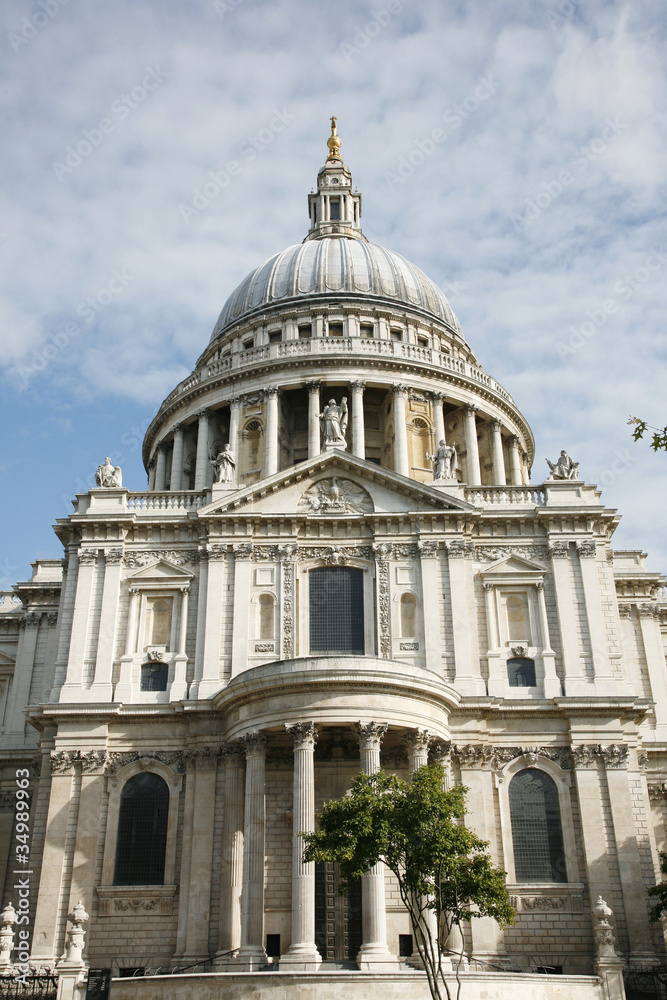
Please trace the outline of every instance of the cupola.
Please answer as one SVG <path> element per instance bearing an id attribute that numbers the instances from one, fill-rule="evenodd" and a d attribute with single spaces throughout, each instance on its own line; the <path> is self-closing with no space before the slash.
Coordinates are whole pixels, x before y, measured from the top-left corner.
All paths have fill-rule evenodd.
<path id="1" fill-rule="evenodd" d="M 324 237 L 340 237 L 365 240 L 360 224 L 361 210 L 361 195 L 357 189 L 353 193 L 351 172 L 344 163 L 340 154 L 341 140 L 337 133 L 337 118 L 331 117 L 331 134 L 327 142 L 329 152 L 325 163 L 319 170 L 317 180 L 317 192 L 313 191 L 308 197 L 309 206 L 310 230 L 304 241 L 320 239 Z"/>

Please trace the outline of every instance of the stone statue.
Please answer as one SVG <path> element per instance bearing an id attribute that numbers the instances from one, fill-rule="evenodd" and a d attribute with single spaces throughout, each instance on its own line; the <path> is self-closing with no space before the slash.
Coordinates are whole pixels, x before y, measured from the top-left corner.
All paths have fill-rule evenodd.
<path id="1" fill-rule="evenodd" d="M 334 399 L 330 399 L 324 408 L 320 418 L 321 429 L 323 438 L 322 443 L 324 447 L 331 447 L 346 448 L 345 436 L 348 422 L 347 398 L 344 396 L 339 407 Z"/>
<path id="2" fill-rule="evenodd" d="M 229 483 L 234 482 L 235 478 L 236 464 L 235 457 L 228 442 L 211 462 L 215 471 L 216 479 L 216 483 Z"/>
<path id="3" fill-rule="evenodd" d="M 99 466 L 95 475 L 96 483 L 98 487 L 109 488 L 118 488 L 122 487 L 122 474 L 120 466 L 113 467 L 110 458 L 106 457 L 103 465 Z"/>
<path id="4" fill-rule="evenodd" d="M 434 471 L 433 475 L 434 481 L 455 479 L 457 466 L 457 454 L 454 446 L 447 446 L 446 441 L 442 438 L 434 455 L 427 453 L 426 458 L 434 463 Z"/>
<path id="5" fill-rule="evenodd" d="M 579 473 L 578 475 L 579 462 L 575 463 L 565 450 L 562 450 L 558 459 L 555 464 L 546 459 L 548 465 L 551 471 L 550 480 L 570 480 L 579 481 Z"/>

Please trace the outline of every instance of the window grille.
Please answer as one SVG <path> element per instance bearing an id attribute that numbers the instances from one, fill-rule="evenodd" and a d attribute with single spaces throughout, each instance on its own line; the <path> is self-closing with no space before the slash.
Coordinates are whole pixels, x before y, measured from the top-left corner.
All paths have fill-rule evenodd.
<path id="1" fill-rule="evenodd" d="M 322 567 L 310 571 L 310 653 L 335 653 L 364 654 L 363 574 L 361 570 L 348 567 Z"/>
<path id="2" fill-rule="evenodd" d="M 567 882 L 558 794 L 555 782 L 545 773 L 537 769 L 526 769 L 515 775 L 509 785 L 509 798 L 516 882 Z"/>
<path id="3" fill-rule="evenodd" d="M 128 780 L 121 794 L 114 885 L 163 885 L 164 874 L 169 798 L 169 791 L 166 782 L 156 774 L 142 773 Z"/>
<path id="4" fill-rule="evenodd" d="M 141 665 L 140 691 L 166 691 L 168 678 L 168 664 L 160 662 L 149 662 Z"/>
<path id="5" fill-rule="evenodd" d="M 521 657 L 514 657 L 507 660 L 507 667 L 509 687 L 532 687 L 536 686 L 535 664 L 532 659 Z"/>

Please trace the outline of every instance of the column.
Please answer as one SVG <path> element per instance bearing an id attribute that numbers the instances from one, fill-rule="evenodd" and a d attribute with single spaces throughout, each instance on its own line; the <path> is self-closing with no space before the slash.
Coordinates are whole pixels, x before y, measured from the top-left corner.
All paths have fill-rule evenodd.
<path id="1" fill-rule="evenodd" d="M 148 482 L 147 487 L 149 491 L 154 491 L 156 487 L 155 488 L 156 472 L 156 462 L 155 458 L 151 458 L 148 463 Z"/>
<path id="2" fill-rule="evenodd" d="M 360 458 L 365 459 L 365 435 L 363 401 L 363 395 L 366 384 L 366 381 L 355 381 L 350 383 L 350 388 L 352 392 L 352 454 Z"/>
<path id="3" fill-rule="evenodd" d="M 197 413 L 198 419 L 198 426 L 196 456 L 195 476 L 194 489 L 200 491 L 206 488 L 208 480 L 208 475 L 210 459 L 209 454 L 209 410 L 203 409 Z"/>
<path id="4" fill-rule="evenodd" d="M 510 460 L 511 482 L 513 486 L 519 486 L 523 485 L 523 475 L 521 467 L 521 462 L 519 448 L 519 438 L 514 434 L 510 439 L 510 448 L 509 452 Z"/>
<path id="5" fill-rule="evenodd" d="M 222 544 L 208 546 L 208 564 L 205 621 L 205 633 L 203 639 L 203 648 L 202 671 L 198 687 L 198 698 L 207 698 L 218 692 L 221 688 L 220 667 L 220 659 L 223 595 L 223 591 L 227 554 L 227 546 Z"/>
<path id="6" fill-rule="evenodd" d="M 278 388 L 269 386 L 265 391 L 267 414 L 266 419 L 265 462 L 264 477 L 272 476 L 278 472 Z"/>
<path id="7" fill-rule="evenodd" d="M 240 402 L 237 397 L 233 397 L 230 401 L 230 411 L 229 440 L 230 448 L 237 463 L 236 478 L 238 482 L 239 440 L 240 412 Z"/>
<path id="8" fill-rule="evenodd" d="M 308 392 L 308 458 L 316 457 L 320 454 L 321 448 L 320 411 L 320 382 L 316 381 L 307 382 Z"/>
<path id="9" fill-rule="evenodd" d="M 173 702 L 184 700 L 187 696 L 187 664 L 188 660 L 186 650 L 188 615 L 190 586 L 182 586 L 181 591 L 180 614 L 177 653 L 174 659 L 174 675 L 170 690 L 169 700 Z"/>
<path id="10" fill-rule="evenodd" d="M 483 696 L 487 693 L 484 679 L 481 675 L 478 649 L 470 627 L 470 622 L 475 620 L 476 606 L 470 561 L 468 557 L 472 554 L 468 543 L 459 540 L 447 543 L 455 667 L 455 688 L 465 696 Z"/>
<path id="11" fill-rule="evenodd" d="M 467 458 L 466 457 L 468 486 L 477 486 L 481 485 L 481 479 L 478 444 L 477 439 L 476 417 L 477 407 L 473 405 L 469 405 L 465 407 L 465 435 Z"/>
<path id="12" fill-rule="evenodd" d="M 215 795 L 217 768 L 217 758 L 204 750 L 193 751 L 194 770 L 188 770 L 187 779 L 194 783 L 193 814 L 196 818 L 187 847 L 189 851 L 189 883 L 186 894 L 187 901 L 187 917 L 184 960 L 188 963 L 209 960 L 208 936 L 210 917 L 210 896 L 211 892 Z"/>
<path id="13" fill-rule="evenodd" d="M 317 728 L 311 721 L 286 726 L 294 741 L 292 848 L 292 902 L 291 945 L 286 955 L 279 961 L 294 971 L 315 971 L 322 961 L 315 942 L 315 863 L 303 864 L 302 857 L 304 846 L 301 834 L 313 832 L 315 828 L 314 749 L 317 736 Z"/>
<path id="14" fill-rule="evenodd" d="M 597 547 L 594 540 L 586 540 L 577 544 L 584 596 L 585 607 L 591 648 L 596 691 L 596 695 L 613 695 L 619 693 L 619 682 L 612 677 L 608 643 L 605 624 L 597 562 Z"/>
<path id="15" fill-rule="evenodd" d="M 544 587 L 542 581 L 536 584 L 542 648 L 541 654 L 544 670 L 544 698 L 554 698 L 562 696 L 562 687 L 560 679 L 557 674 L 555 664 L 555 653 L 551 647 Z"/>
<path id="16" fill-rule="evenodd" d="M 176 424 L 173 429 L 174 437 L 173 442 L 172 461 L 170 483 L 170 490 L 182 490 L 183 470 L 184 432 L 184 426 L 181 424 Z"/>
<path id="17" fill-rule="evenodd" d="M 408 390 L 405 385 L 395 385 L 393 389 L 394 411 L 394 461 L 395 471 L 404 476 L 409 477 L 409 466 L 406 419 L 406 398 Z"/>
<path id="18" fill-rule="evenodd" d="M 265 771 L 266 737 L 258 732 L 252 732 L 242 738 L 246 759 L 246 776 L 244 822 L 244 830 L 241 945 L 237 959 L 247 971 L 256 971 L 268 961 L 264 947 L 264 874 L 265 852 Z"/>
<path id="19" fill-rule="evenodd" d="M 112 701 L 112 678 L 116 640 L 116 628 L 120 588 L 120 581 L 123 558 L 123 549 L 119 548 L 105 549 L 105 568 L 95 671 L 91 692 L 94 701 Z"/>
<path id="20" fill-rule="evenodd" d="M 494 420 L 492 423 L 492 450 L 493 480 L 495 485 L 506 485 L 507 481 L 505 468 L 501 430 L 502 425 L 500 421 Z"/>
<path id="21" fill-rule="evenodd" d="M 155 451 L 156 458 L 155 491 L 164 491 L 166 488 L 166 443 L 162 441 L 157 444 Z"/>
<path id="22" fill-rule="evenodd" d="M 614 889 L 619 887 L 613 884 L 610 869 L 611 857 L 608 850 L 600 782 L 601 773 L 598 772 L 593 747 L 581 746 L 574 749 L 576 787 L 584 852 L 584 864 L 587 875 L 588 890 L 591 911 L 595 905 L 599 895 L 609 902 L 614 898 Z"/>
<path id="23" fill-rule="evenodd" d="M 469 764 L 466 768 L 465 757 L 461 761 L 461 782 L 467 789 L 465 826 L 482 839 L 490 842 L 489 852 L 494 863 L 500 862 L 497 854 L 495 800 L 493 776 L 492 770 Z M 495 920 L 489 917 L 479 917 L 471 920 L 472 957 L 487 961 L 493 961 L 499 954 L 504 952 L 502 932 Z M 460 925 L 454 925 L 448 940 L 448 949 L 456 954 L 450 956 L 456 965 L 456 955 L 461 955 L 462 934 Z M 465 968 L 466 957 L 464 952 L 461 968 Z"/>
<path id="24" fill-rule="evenodd" d="M 140 597 L 139 589 L 129 588 L 129 603 L 125 650 L 120 662 L 120 677 L 114 693 L 114 702 L 130 701 L 132 697 L 132 671 L 136 646 L 136 636 Z"/>
<path id="25" fill-rule="evenodd" d="M 231 677 L 247 669 L 248 663 L 249 625 L 252 543 L 238 543 L 233 546 L 234 558 L 234 594 L 232 636 L 232 650 Z"/>
<path id="26" fill-rule="evenodd" d="M 623 900 L 626 917 L 628 938 L 630 949 L 629 961 L 631 965 L 645 967 L 659 964 L 654 948 L 648 914 L 648 905 L 633 811 L 633 806 L 629 784 L 629 774 L 624 756 L 616 752 L 627 748 L 613 746 L 602 750 L 602 758 L 605 766 Z"/>
<path id="27" fill-rule="evenodd" d="M 244 774 L 245 763 L 242 748 L 234 744 L 226 744 L 222 751 L 225 762 L 225 784 L 222 853 L 222 871 L 219 949 L 216 956 L 215 966 L 224 965 L 237 954 L 241 943 L 241 900 L 243 881 Z"/>
<path id="28" fill-rule="evenodd" d="M 495 696 L 508 697 L 508 677 L 501 672 L 501 655 L 497 616 L 496 590 L 493 584 L 489 582 L 484 582 L 485 604 L 488 645 L 487 655 L 488 675 L 488 696 Z"/>
<path id="29" fill-rule="evenodd" d="M 83 668 L 88 630 L 91 626 L 90 619 L 90 609 L 98 555 L 97 549 L 83 549 L 79 549 L 79 569 L 77 583 L 66 678 L 60 694 L 60 702 L 84 700 L 85 695 L 83 687 Z"/>
<path id="30" fill-rule="evenodd" d="M 194 674 L 189 693 L 189 699 L 195 701 L 198 697 L 198 691 L 203 672 L 203 668 L 206 633 L 207 588 L 208 576 L 208 562 L 209 552 L 204 548 L 199 550 L 199 573 L 197 595 L 197 614 L 195 636 L 195 655 Z"/>
<path id="31" fill-rule="evenodd" d="M 390 953 L 386 943 L 385 873 L 383 863 L 379 861 L 362 879 L 362 945 L 356 960 L 361 971 L 396 971 L 398 961 Z M 356 728 L 360 746 L 361 770 L 369 776 L 380 769 L 380 746 L 388 725 L 371 722 L 366 724 L 357 723 Z"/>
<path id="32" fill-rule="evenodd" d="M 415 730 L 402 738 L 407 750 L 408 762 L 408 770 L 412 776 L 419 768 L 428 765 L 428 758 L 429 746 L 433 738 L 426 730 Z M 438 930 L 437 917 L 434 909 L 423 909 L 421 921 L 424 938 L 423 947 L 427 949 L 427 954 L 431 950 L 428 943 L 430 937 L 434 956 L 438 954 Z M 414 965 L 421 962 L 416 941 L 413 941 L 413 952 L 409 964 Z"/>
<path id="33" fill-rule="evenodd" d="M 440 619 L 439 598 L 441 590 L 441 585 L 439 577 L 438 546 L 437 541 L 424 541 L 418 542 L 422 589 L 422 600 L 425 660 L 427 669 L 436 672 L 442 676 L 442 651 L 440 631 Z"/>
<path id="34" fill-rule="evenodd" d="M 20 627 L 19 647 L 15 665 L 13 680 L 7 706 L 6 717 L 6 731 L 0 743 L 13 748 L 24 743 L 26 720 L 23 712 L 28 705 L 34 665 L 37 639 L 41 615 L 33 612 L 22 616 L 19 623 Z"/>
<path id="35" fill-rule="evenodd" d="M 433 403 L 434 427 L 435 428 L 436 448 L 441 440 L 446 440 L 443 405 L 446 398 L 445 394 L 441 393 L 432 393 Z"/>
<path id="36" fill-rule="evenodd" d="M 569 560 L 569 543 L 565 541 L 552 542 L 550 548 L 560 632 L 565 696 L 578 696 L 591 693 L 591 688 L 582 672 L 581 658 L 575 622 L 572 613 L 575 602 Z"/>

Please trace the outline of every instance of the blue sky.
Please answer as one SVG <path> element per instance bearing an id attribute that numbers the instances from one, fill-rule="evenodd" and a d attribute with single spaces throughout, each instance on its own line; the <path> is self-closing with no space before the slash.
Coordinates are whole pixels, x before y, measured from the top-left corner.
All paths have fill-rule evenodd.
<path id="1" fill-rule="evenodd" d="M 5 1 L 0 12 L 0 76 L 5 138 L 0 199 L 0 353 L 3 429 L 0 468 L 3 477 L 0 588 L 27 577 L 31 559 L 61 555 L 50 525 L 72 509 L 68 498 L 91 485 L 94 470 L 107 454 L 122 466 L 126 486 L 144 488 L 139 446 L 144 430 L 165 394 L 193 368 L 227 296 L 250 269 L 275 252 L 302 239 L 307 229 L 306 196 L 325 157 L 329 115 L 338 115 L 343 155 L 362 194 L 365 235 L 413 260 L 444 289 L 482 366 L 509 389 L 534 430 L 537 448 L 532 480 L 539 483 L 562 447 L 578 459 L 584 479 L 601 485 L 604 503 L 624 514 L 614 545 L 648 550 L 650 567 L 667 571 L 667 457 L 632 442 L 626 419 L 634 413 L 661 427 L 667 422 L 665 167 L 665 9 L 660 0 L 629 3 L 565 0 L 463 2 L 404 0 L 377 3 L 243 0 Z M 209 202 L 195 196 L 208 184 Z"/>

